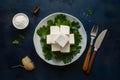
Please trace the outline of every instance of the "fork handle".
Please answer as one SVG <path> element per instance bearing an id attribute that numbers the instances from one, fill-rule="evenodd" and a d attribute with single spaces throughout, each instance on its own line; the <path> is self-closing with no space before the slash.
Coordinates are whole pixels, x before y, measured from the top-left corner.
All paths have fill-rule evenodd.
<path id="1" fill-rule="evenodd" d="M 89 45 L 88 51 L 87 52 L 86 57 L 84 61 L 83 68 L 82 67 L 83 71 L 87 71 L 90 58 L 92 49 L 92 45 Z"/>
<path id="2" fill-rule="evenodd" d="M 97 51 L 94 51 L 92 55 L 89 63 L 87 72 L 85 73 L 89 74 L 92 68 L 96 54 Z"/>

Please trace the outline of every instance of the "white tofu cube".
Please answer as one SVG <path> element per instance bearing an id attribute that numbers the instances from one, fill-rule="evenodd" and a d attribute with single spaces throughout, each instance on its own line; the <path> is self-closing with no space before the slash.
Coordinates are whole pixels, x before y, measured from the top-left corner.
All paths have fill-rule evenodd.
<path id="1" fill-rule="evenodd" d="M 55 43 L 57 43 L 62 47 L 64 47 L 69 40 L 68 36 L 64 35 L 60 34 L 62 35 L 59 35 L 55 41 L 57 42 Z"/>
<path id="2" fill-rule="evenodd" d="M 70 34 L 69 37 L 69 43 L 71 44 L 75 44 L 74 34 Z"/>
<path id="3" fill-rule="evenodd" d="M 70 27 L 65 25 L 60 25 L 60 33 L 65 34 L 70 34 Z"/>
<path id="4" fill-rule="evenodd" d="M 51 26 L 50 29 L 50 34 L 59 34 L 59 27 L 57 26 Z"/>
<path id="5" fill-rule="evenodd" d="M 60 52 L 61 51 L 63 53 L 69 53 L 70 51 L 70 44 L 68 43 L 64 46 L 66 47 L 61 48 Z"/>
<path id="6" fill-rule="evenodd" d="M 55 41 L 59 36 L 59 34 L 51 34 L 50 37 L 50 42 L 51 44 L 55 44 L 57 42 Z"/>
<path id="7" fill-rule="evenodd" d="M 55 39 L 56 40 L 59 35 L 60 34 L 50 34 L 52 35 L 47 35 L 47 44 L 55 44 L 56 43 Z"/>
<path id="8" fill-rule="evenodd" d="M 52 51 L 60 51 L 61 49 L 61 47 L 57 44 L 52 44 L 51 47 L 52 47 Z"/>
<path id="9" fill-rule="evenodd" d="M 51 44 L 51 42 L 50 35 L 47 35 L 47 44 Z"/>

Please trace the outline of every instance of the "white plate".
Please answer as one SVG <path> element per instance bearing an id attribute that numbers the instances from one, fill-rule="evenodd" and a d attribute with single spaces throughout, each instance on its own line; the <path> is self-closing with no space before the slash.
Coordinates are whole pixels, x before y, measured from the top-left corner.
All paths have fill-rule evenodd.
<path id="1" fill-rule="evenodd" d="M 52 65 L 61 66 L 67 65 L 72 63 L 78 59 L 82 54 L 84 51 L 86 47 L 87 41 L 87 37 L 86 32 L 81 22 L 75 17 L 71 15 L 65 13 L 57 12 L 58 13 L 54 13 L 49 15 L 39 22 L 39 23 L 36 28 L 34 32 L 33 40 L 35 48 L 35 49 L 37 53 L 40 57 L 42 59 L 46 62 Z M 61 61 L 56 60 L 54 59 L 50 60 L 46 60 L 44 56 L 44 52 L 43 54 L 41 45 L 40 41 L 40 38 L 37 33 L 36 33 L 39 28 L 43 26 L 41 25 L 47 25 L 47 21 L 51 19 L 52 20 L 54 20 L 55 16 L 59 14 L 62 14 L 66 16 L 66 18 L 70 20 L 70 21 L 74 21 L 79 23 L 80 27 L 79 31 L 82 36 L 82 40 L 80 44 L 82 47 L 80 51 L 80 53 L 79 53 L 75 56 L 74 57 L 71 62 L 65 64 Z"/>

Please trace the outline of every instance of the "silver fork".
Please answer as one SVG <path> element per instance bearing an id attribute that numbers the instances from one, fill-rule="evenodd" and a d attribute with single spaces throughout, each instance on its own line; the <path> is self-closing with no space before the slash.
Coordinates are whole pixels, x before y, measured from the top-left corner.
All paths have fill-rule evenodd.
<path id="1" fill-rule="evenodd" d="M 90 34 L 91 36 L 91 41 L 87 52 L 86 57 L 83 64 L 83 69 L 82 67 L 83 71 L 87 71 L 90 58 L 92 49 L 93 42 L 97 34 L 98 30 L 98 26 L 96 25 L 94 25 L 92 29 Z"/>

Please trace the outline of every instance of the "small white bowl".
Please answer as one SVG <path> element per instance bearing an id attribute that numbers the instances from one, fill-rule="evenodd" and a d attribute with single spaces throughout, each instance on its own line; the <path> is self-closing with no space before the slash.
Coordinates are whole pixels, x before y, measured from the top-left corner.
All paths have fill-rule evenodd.
<path id="1" fill-rule="evenodd" d="M 27 15 L 23 13 L 17 13 L 13 18 L 12 22 L 14 26 L 16 29 L 20 29 L 20 30 L 24 29 L 28 26 L 29 22 L 29 19 Z"/>

